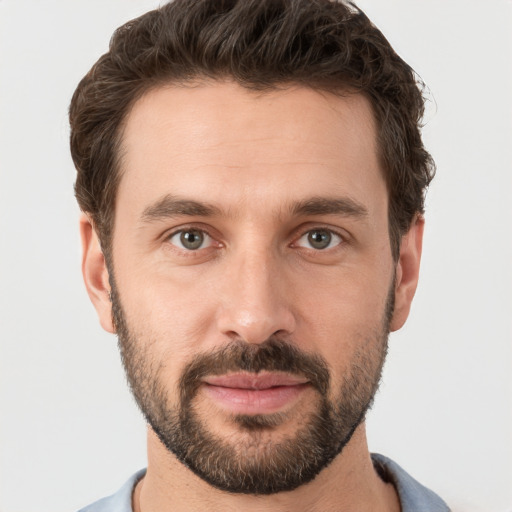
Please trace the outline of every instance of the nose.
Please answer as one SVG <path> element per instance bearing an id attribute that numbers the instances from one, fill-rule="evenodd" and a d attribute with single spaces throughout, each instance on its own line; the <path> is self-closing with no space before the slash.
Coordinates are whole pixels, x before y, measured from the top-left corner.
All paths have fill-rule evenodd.
<path id="1" fill-rule="evenodd" d="M 296 318 L 294 314 L 286 270 L 279 261 L 279 257 L 271 254 L 270 251 L 261 250 L 255 251 L 247 250 L 244 254 L 229 260 L 229 271 L 222 287 L 217 320 L 220 332 L 231 339 L 239 339 L 250 344 L 258 344 L 262 343 L 272 336 L 286 337 L 294 332 L 296 327 Z"/>

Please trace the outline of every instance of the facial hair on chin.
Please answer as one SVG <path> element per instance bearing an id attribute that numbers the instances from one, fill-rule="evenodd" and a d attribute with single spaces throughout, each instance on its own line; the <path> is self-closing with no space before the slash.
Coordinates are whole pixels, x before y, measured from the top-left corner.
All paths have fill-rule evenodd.
<path id="1" fill-rule="evenodd" d="M 165 447 L 193 472 L 214 487 L 227 492 L 250 494 L 271 494 L 294 489 L 312 480 L 342 451 L 365 416 L 377 391 L 386 354 L 390 319 L 393 311 L 394 287 L 390 290 L 380 331 L 375 331 L 362 341 L 334 398 L 329 398 L 331 383 L 328 365 L 321 357 L 303 352 L 290 343 L 273 337 L 257 346 L 240 341 L 235 341 L 213 352 L 198 355 L 184 367 L 179 383 L 179 400 L 176 406 L 172 406 L 157 362 L 152 359 L 141 336 L 129 330 L 116 287 L 112 281 L 112 297 L 113 312 L 122 360 L 132 392 L 147 421 Z M 209 375 L 220 375 L 234 371 L 258 372 L 263 371 L 281 371 L 307 378 L 319 399 L 292 436 L 273 440 L 270 431 L 286 419 L 278 413 L 269 415 L 236 415 L 232 419 L 244 436 L 234 444 L 210 431 L 207 421 L 201 418 L 194 405 L 203 378 Z"/>

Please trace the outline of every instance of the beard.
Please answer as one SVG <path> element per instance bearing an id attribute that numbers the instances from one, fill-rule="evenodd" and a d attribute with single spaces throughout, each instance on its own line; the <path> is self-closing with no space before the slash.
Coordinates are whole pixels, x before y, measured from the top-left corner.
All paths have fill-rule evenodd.
<path id="1" fill-rule="evenodd" d="M 258 345 L 252 345 L 240 340 L 232 342 L 217 350 L 195 356 L 183 369 L 178 384 L 178 402 L 173 405 L 161 371 L 165 363 L 152 356 L 148 348 L 152 344 L 129 330 L 113 278 L 111 300 L 121 356 L 129 384 L 136 401 L 146 420 L 166 448 L 194 473 L 209 484 L 223 491 L 257 495 L 264 495 L 292 490 L 314 479 L 345 447 L 370 408 L 378 388 L 388 345 L 389 325 L 394 305 L 394 286 L 391 287 L 380 327 L 361 339 L 338 388 L 333 390 L 328 364 L 320 356 L 304 352 L 285 340 L 273 337 Z M 229 419 L 237 428 L 238 435 L 223 437 L 209 430 L 208 421 L 200 416 L 197 405 L 198 393 L 205 377 L 241 371 L 245 372 L 278 371 L 307 378 L 317 398 L 313 404 L 313 410 L 292 420 L 298 426 L 292 435 L 275 435 L 278 426 L 289 420 L 287 413 L 279 413 L 255 415 L 233 414 Z"/>

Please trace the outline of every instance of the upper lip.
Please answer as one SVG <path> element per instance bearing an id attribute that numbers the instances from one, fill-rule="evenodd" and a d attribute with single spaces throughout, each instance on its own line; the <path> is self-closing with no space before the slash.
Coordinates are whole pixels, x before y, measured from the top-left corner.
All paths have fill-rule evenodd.
<path id="1" fill-rule="evenodd" d="M 217 376 L 209 376 L 203 379 L 203 382 L 210 385 L 229 388 L 256 390 L 268 389 L 273 387 L 284 386 L 291 386 L 303 384 L 309 382 L 307 378 L 291 374 L 274 372 L 244 373 L 233 373 Z"/>

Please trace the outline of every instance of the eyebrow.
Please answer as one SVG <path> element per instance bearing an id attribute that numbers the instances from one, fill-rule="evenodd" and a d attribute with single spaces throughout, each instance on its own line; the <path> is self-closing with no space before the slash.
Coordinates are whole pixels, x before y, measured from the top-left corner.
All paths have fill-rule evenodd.
<path id="1" fill-rule="evenodd" d="M 366 217 L 369 214 L 367 208 L 362 204 L 350 198 L 336 198 L 315 197 L 295 203 L 292 208 L 292 213 L 296 215 L 340 215 L 349 217 L 360 218 Z"/>
<path id="2" fill-rule="evenodd" d="M 210 204 L 187 199 L 183 199 L 170 195 L 166 195 L 158 201 L 144 209 L 140 219 L 144 222 L 150 222 L 172 217 L 185 216 L 201 216 L 205 217 L 217 215 L 220 215 L 221 211 L 218 207 Z"/>
<path id="3" fill-rule="evenodd" d="M 222 210 L 214 205 L 189 199 L 180 198 L 169 194 L 160 199 L 153 204 L 145 208 L 141 216 L 141 221 L 147 223 L 169 218 L 184 216 L 190 216 L 209 217 L 222 215 Z M 290 213 L 295 216 L 306 215 L 316 216 L 321 215 L 339 215 L 357 218 L 362 218 L 368 215 L 368 211 L 366 207 L 360 203 L 350 198 L 342 198 L 312 197 L 305 200 L 292 203 L 289 209 Z"/>

